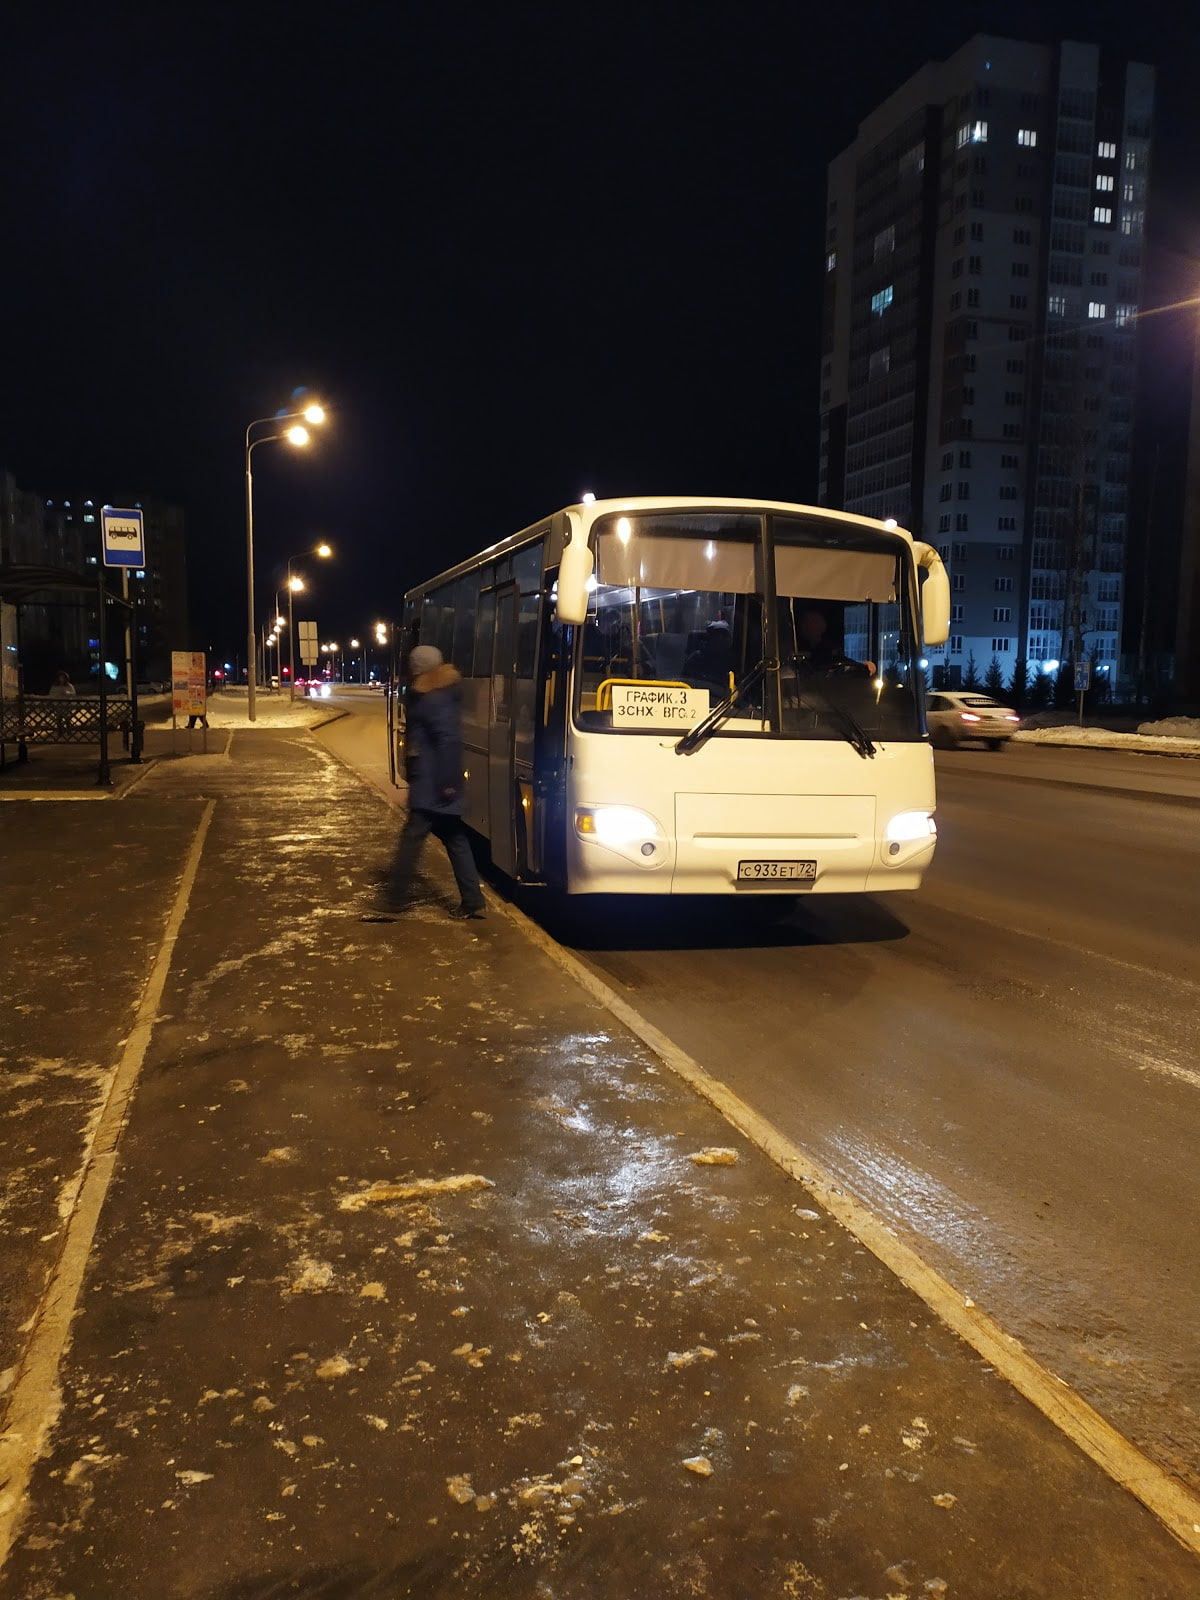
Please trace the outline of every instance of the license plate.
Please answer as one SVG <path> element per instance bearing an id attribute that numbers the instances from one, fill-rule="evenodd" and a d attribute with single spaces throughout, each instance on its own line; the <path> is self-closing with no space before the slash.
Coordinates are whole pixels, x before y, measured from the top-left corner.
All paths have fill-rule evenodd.
<path id="1" fill-rule="evenodd" d="M 761 882 L 802 880 L 807 881 L 815 880 L 817 865 L 816 860 L 745 860 L 738 863 L 737 880 L 743 882 Z"/>

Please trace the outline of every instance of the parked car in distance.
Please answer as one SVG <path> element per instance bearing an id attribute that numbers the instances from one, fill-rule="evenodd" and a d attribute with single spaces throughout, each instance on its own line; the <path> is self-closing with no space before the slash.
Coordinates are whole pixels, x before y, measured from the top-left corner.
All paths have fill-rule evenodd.
<path id="1" fill-rule="evenodd" d="M 988 696 L 969 691 L 937 691 L 927 697 L 927 722 L 932 744 L 945 748 L 955 748 L 967 742 L 978 741 L 997 751 L 1019 726 L 1020 718 L 1016 712 Z"/>

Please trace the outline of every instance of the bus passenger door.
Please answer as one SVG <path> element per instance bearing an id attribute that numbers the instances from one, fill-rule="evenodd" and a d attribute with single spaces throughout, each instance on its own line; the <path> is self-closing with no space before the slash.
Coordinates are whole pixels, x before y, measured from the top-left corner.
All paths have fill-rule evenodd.
<path id="1" fill-rule="evenodd" d="M 492 669 L 492 711 L 489 727 L 489 830 L 492 862 L 503 872 L 515 877 L 517 869 L 513 812 L 516 801 L 513 732 L 513 682 L 518 591 L 515 583 L 501 585 L 495 592 L 496 607 Z"/>

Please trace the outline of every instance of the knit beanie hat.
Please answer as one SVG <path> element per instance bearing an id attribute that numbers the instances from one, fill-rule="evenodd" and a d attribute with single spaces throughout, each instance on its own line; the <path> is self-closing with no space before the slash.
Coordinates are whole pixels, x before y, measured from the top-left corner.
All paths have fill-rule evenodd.
<path id="1" fill-rule="evenodd" d="M 443 664 L 442 652 L 432 645 L 418 645 L 409 653 L 408 662 L 411 674 L 415 678 L 424 674 Z"/>

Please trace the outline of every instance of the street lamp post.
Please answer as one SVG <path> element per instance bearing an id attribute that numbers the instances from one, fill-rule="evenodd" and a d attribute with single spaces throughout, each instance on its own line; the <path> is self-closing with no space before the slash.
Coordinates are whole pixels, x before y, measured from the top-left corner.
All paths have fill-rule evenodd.
<path id="1" fill-rule="evenodd" d="M 293 597 L 295 592 L 303 592 L 304 586 L 303 579 L 292 574 L 292 562 L 306 555 L 311 555 L 326 559 L 330 558 L 333 554 L 331 546 L 327 542 L 323 542 L 312 550 L 293 553 L 287 560 L 287 571 L 289 650 L 290 698 L 294 702 L 295 662 Z"/>
<path id="2" fill-rule="evenodd" d="M 300 411 L 251 421 L 246 427 L 244 456 L 245 464 L 246 498 L 248 655 L 248 720 L 256 721 L 256 656 L 254 610 L 253 500 L 252 452 L 259 444 L 285 439 L 295 447 L 303 447 L 311 437 L 302 422 L 318 425 L 325 420 L 325 412 L 320 405 L 313 404 Z M 285 422 L 294 424 L 282 431 L 251 438 L 254 428 Z"/>

